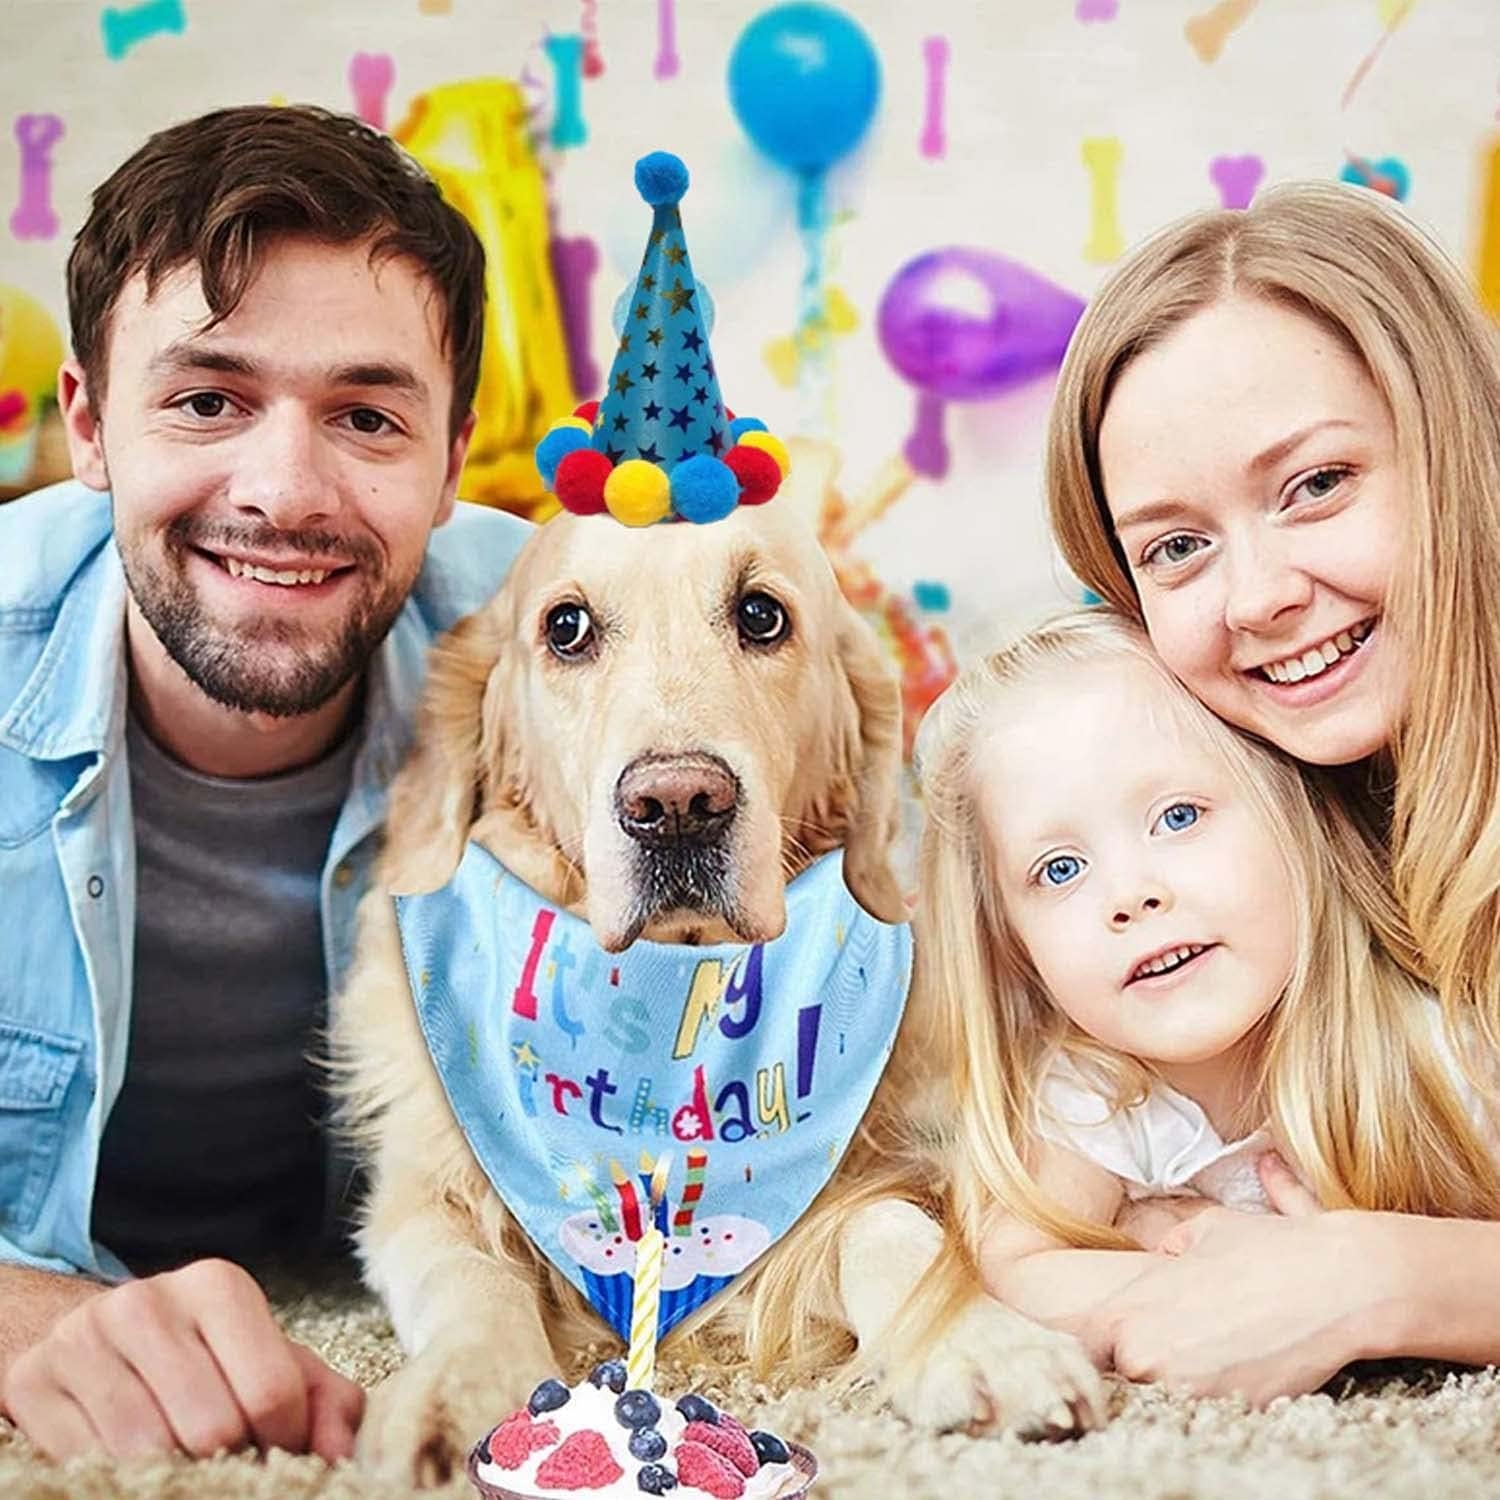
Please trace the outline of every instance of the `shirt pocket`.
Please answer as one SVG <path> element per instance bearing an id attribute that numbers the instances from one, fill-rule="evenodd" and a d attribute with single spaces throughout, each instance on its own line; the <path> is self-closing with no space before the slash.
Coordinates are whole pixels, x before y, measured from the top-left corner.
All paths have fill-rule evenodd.
<path id="1" fill-rule="evenodd" d="M 58 1168 L 63 1144 L 66 1096 L 83 1051 L 82 1042 L 0 1020 L 0 1227 L 22 1234 L 34 1225 Z"/>

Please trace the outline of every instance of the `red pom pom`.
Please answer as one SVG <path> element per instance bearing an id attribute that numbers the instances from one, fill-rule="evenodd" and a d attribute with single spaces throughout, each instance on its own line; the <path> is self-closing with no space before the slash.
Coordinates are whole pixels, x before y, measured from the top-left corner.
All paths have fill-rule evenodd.
<path id="1" fill-rule="evenodd" d="M 725 455 L 723 461 L 734 473 L 741 486 L 740 503 L 753 505 L 763 503 L 775 495 L 780 485 L 782 477 L 780 467 L 772 455 L 762 449 L 737 443 Z M 558 476 L 560 486 L 562 470 L 560 465 Z M 564 465 L 574 455 L 570 455 L 563 460 Z"/>
<path id="2" fill-rule="evenodd" d="M 607 456 L 591 448 L 581 448 L 565 455 L 556 471 L 554 491 L 560 503 L 572 513 L 583 515 L 604 512 L 604 486 L 614 467 Z"/>
<path id="3" fill-rule="evenodd" d="M 573 410 L 573 416 L 584 419 L 591 424 L 595 423 L 600 404 L 596 399 L 581 404 Z"/>

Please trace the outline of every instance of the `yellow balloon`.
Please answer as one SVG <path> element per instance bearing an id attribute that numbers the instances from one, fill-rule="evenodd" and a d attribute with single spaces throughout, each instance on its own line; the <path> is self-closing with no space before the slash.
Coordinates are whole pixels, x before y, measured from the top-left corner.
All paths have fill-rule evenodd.
<path id="1" fill-rule="evenodd" d="M 790 470 L 790 460 L 788 451 L 783 443 L 768 431 L 752 430 L 744 433 L 736 440 L 739 444 L 760 449 L 770 454 L 779 466 L 783 480 Z"/>
<path id="2" fill-rule="evenodd" d="M 25 412 L 5 426 L 9 428 L 33 426 L 39 419 L 41 403 L 55 396 L 58 369 L 65 355 L 64 341 L 53 318 L 36 298 L 14 286 L 0 285 L 0 402 L 4 402 L 10 392 L 18 391 L 26 402 Z"/>
<path id="3" fill-rule="evenodd" d="M 604 494 L 606 508 L 619 521 L 633 527 L 648 526 L 661 520 L 670 512 L 670 482 L 667 474 L 656 465 L 642 459 L 629 459 L 617 465 L 606 480 Z"/>
<path id="4" fill-rule="evenodd" d="M 504 79 L 480 79 L 443 85 L 416 97 L 394 136 L 431 173 L 447 200 L 462 212 L 477 232 L 486 253 L 486 303 L 483 353 L 475 405 L 477 420 L 460 486 L 461 495 L 542 520 L 560 507 L 544 486 L 534 460 L 534 448 L 559 414 L 575 406 L 566 342 L 550 258 L 550 233 L 544 176 L 529 142 L 525 102 L 517 85 Z"/>

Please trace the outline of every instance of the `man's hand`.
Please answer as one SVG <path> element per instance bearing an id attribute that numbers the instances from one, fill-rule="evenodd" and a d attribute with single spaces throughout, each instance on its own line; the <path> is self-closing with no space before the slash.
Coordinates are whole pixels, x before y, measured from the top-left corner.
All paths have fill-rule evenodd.
<path id="1" fill-rule="evenodd" d="M 350 1455 L 364 1405 L 364 1392 L 281 1331 L 259 1286 L 245 1270 L 224 1260 L 202 1260 L 171 1272 L 121 1285 L 88 1297 L 56 1320 L 42 1337 L 8 1366 L 0 1393 L 0 1404 L 31 1441 L 55 1459 L 101 1450 L 119 1458 L 180 1451 L 197 1457 L 250 1446 L 314 1452 L 330 1462 Z"/>

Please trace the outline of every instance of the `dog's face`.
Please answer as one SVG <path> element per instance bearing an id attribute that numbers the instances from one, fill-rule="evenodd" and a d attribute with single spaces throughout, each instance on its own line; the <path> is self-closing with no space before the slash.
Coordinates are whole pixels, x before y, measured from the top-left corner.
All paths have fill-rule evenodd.
<path id="1" fill-rule="evenodd" d="M 641 936 L 675 942 L 766 941 L 783 930 L 785 880 L 818 854 L 843 844 L 849 888 L 876 917 L 900 921 L 905 909 L 887 860 L 895 819 L 900 743 L 899 693 L 870 630 L 843 600 L 815 536 L 791 507 L 772 502 L 706 526 L 682 524 L 630 530 L 605 517 L 557 516 L 529 539 L 499 595 L 436 648 L 418 749 L 393 795 L 387 878 L 393 889 L 429 889 L 450 877 L 467 837 L 474 836 L 547 897 L 584 909 L 602 947 L 617 952 Z"/>

